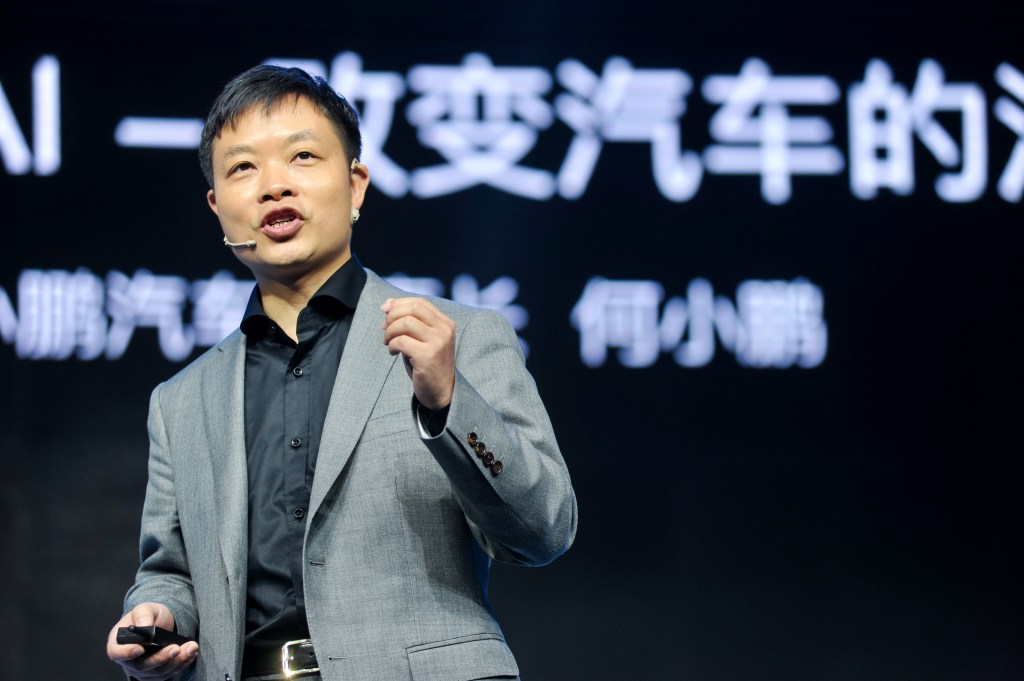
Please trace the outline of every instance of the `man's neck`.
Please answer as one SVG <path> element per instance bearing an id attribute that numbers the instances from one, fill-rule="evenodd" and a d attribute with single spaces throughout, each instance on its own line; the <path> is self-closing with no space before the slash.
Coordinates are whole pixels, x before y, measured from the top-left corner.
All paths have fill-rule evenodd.
<path id="1" fill-rule="evenodd" d="M 264 312 L 271 318 L 288 337 L 297 342 L 297 319 L 300 312 L 305 308 L 312 297 L 336 270 L 325 274 L 320 272 L 295 279 L 291 278 L 279 278 L 257 277 Z"/>

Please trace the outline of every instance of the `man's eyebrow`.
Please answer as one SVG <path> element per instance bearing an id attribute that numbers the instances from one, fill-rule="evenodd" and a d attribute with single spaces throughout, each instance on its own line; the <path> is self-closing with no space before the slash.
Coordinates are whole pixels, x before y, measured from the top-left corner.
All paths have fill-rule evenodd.
<path id="1" fill-rule="evenodd" d="M 286 147 L 299 142 L 306 141 L 316 141 L 319 139 L 312 129 L 305 129 L 293 133 L 287 136 L 281 145 Z M 224 158 L 229 158 L 235 156 L 254 153 L 253 146 L 246 144 L 238 144 L 227 147 L 223 155 Z"/>
<path id="2" fill-rule="evenodd" d="M 253 153 L 253 148 L 251 145 L 243 144 L 233 145 L 225 150 L 223 157 L 228 158 L 234 156 Z"/>
<path id="3" fill-rule="evenodd" d="M 313 140 L 314 141 L 319 139 L 312 129 L 304 129 L 290 134 L 285 140 L 283 146 L 289 146 L 297 142 Z"/>

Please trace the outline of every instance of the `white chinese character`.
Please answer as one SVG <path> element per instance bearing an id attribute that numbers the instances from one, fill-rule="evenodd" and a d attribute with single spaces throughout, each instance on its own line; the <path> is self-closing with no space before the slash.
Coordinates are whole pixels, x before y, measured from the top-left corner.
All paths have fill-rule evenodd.
<path id="1" fill-rule="evenodd" d="M 137 270 L 131 278 L 120 272 L 109 272 L 107 279 L 108 294 L 107 311 L 112 321 L 107 341 L 106 354 L 107 359 L 118 359 L 123 355 L 136 328 L 158 328 L 159 345 L 165 357 L 173 361 L 182 360 L 190 354 L 195 344 L 195 331 L 184 327 L 182 320 L 183 308 L 187 298 L 188 284 L 184 278 L 173 276 L 156 276 L 145 270 Z"/>
<path id="2" fill-rule="evenodd" d="M 823 318 L 823 296 L 819 287 L 800 279 L 791 282 L 750 280 L 743 282 L 737 289 L 737 325 L 736 350 L 737 360 L 744 366 L 785 368 L 795 365 L 810 369 L 821 364 L 827 352 L 827 327 Z"/>
<path id="3" fill-rule="evenodd" d="M 1024 188 L 1024 110 L 1018 102 L 1004 96 L 996 100 L 994 110 L 995 116 L 1018 136 L 1007 165 L 998 182 L 997 189 L 1002 198 L 1011 202 L 1020 202 Z M 1024 73 L 1007 63 L 1002 63 L 997 68 L 995 76 L 998 83 L 1019 101 L 1024 101 Z"/>
<path id="4" fill-rule="evenodd" d="M 619 348 L 618 356 L 621 363 L 628 367 L 645 367 L 654 364 L 659 354 L 660 342 L 658 319 L 658 307 L 663 296 L 663 288 L 655 281 L 612 281 L 597 277 L 588 280 L 580 299 L 572 310 L 571 321 L 580 333 L 581 358 L 588 367 L 599 367 L 605 362 L 608 348 Z"/>
<path id="5" fill-rule="evenodd" d="M 692 81 L 684 71 L 675 69 L 634 69 L 630 62 L 621 57 L 612 57 L 606 61 L 600 78 L 577 60 L 564 60 L 557 68 L 558 80 L 569 90 L 555 98 L 555 108 L 560 118 L 574 130 L 575 134 L 558 175 L 558 187 L 561 197 L 578 199 L 586 189 L 602 149 L 603 141 L 650 143 L 655 181 L 662 194 L 671 201 L 685 201 L 693 197 L 699 186 L 703 172 L 697 153 L 681 151 L 680 120 L 686 110 L 685 98 L 692 88 Z"/>
<path id="6" fill-rule="evenodd" d="M 401 75 L 393 72 L 375 72 L 363 71 L 361 56 L 352 52 L 342 52 L 332 60 L 329 77 L 324 63 L 317 60 L 289 59 L 268 59 L 263 63 L 289 67 L 301 68 L 312 75 L 325 78 L 335 90 L 344 96 L 359 113 L 362 144 L 361 161 L 371 168 L 374 186 L 389 197 L 400 198 L 408 192 L 408 173 L 383 152 L 383 147 L 390 133 L 394 115 L 395 103 L 405 94 L 405 83 Z"/>
<path id="7" fill-rule="evenodd" d="M 18 290 L 19 312 L 15 345 L 17 355 L 22 358 L 64 360 L 74 352 L 82 360 L 96 359 L 102 352 L 106 342 L 107 320 L 103 313 L 104 292 L 102 280 L 86 270 L 80 269 L 74 273 L 58 271 L 24 270 L 19 278 Z"/>
<path id="8" fill-rule="evenodd" d="M 400 289 L 407 292 L 420 295 L 440 297 L 444 292 L 444 285 L 439 279 L 428 277 L 412 277 L 399 272 L 383 278 L 387 281 L 387 282 Z"/>
<path id="9" fill-rule="evenodd" d="M 464 274 L 457 276 L 454 280 L 451 288 L 453 300 L 462 304 L 471 306 L 491 309 L 500 312 L 510 323 L 515 330 L 522 330 L 527 325 L 529 317 L 527 311 L 521 306 L 513 303 L 518 293 L 518 285 L 514 278 L 506 276 L 499 278 L 484 288 L 480 288 L 475 278 L 469 275 Z"/>
<path id="10" fill-rule="evenodd" d="M 485 184 L 510 193 L 538 200 L 550 198 L 554 192 L 554 181 L 549 171 L 517 165 L 536 143 L 538 130 L 548 128 L 553 120 L 550 106 L 541 98 L 551 87 L 550 74 L 539 68 L 495 67 L 485 54 L 475 53 L 466 56 L 461 66 L 420 65 L 411 69 L 408 79 L 411 89 L 424 94 L 410 104 L 407 110 L 408 121 L 419 128 L 418 136 L 422 143 L 437 150 L 449 162 L 413 171 L 412 190 L 415 195 L 424 198 L 457 192 L 479 184 Z"/>
<path id="11" fill-rule="evenodd" d="M 855 196 L 864 199 L 875 198 L 878 188 L 887 187 L 900 196 L 912 193 L 914 185 L 912 142 L 911 132 L 913 124 L 907 91 L 903 86 L 893 83 L 891 70 L 885 62 L 873 59 L 867 67 L 863 83 L 855 84 L 849 90 L 850 142 L 850 176 L 851 188 Z"/>
<path id="12" fill-rule="evenodd" d="M 0 340 L 7 344 L 14 343 L 16 336 L 18 324 L 17 316 L 8 296 L 3 288 L 0 286 Z"/>
<path id="13" fill-rule="evenodd" d="M 712 286 L 706 279 L 699 278 L 694 280 L 688 285 L 686 298 L 675 296 L 669 299 L 665 306 L 660 327 L 661 348 L 665 351 L 672 351 L 677 364 L 686 367 L 698 367 L 707 365 L 713 359 L 715 350 L 715 304 Z M 682 340 L 688 329 L 690 338 Z"/>
<path id="14" fill-rule="evenodd" d="M 360 120 L 360 130 L 363 142 L 362 161 L 370 167 L 373 175 L 373 185 L 390 197 L 396 198 L 406 195 L 409 185 L 408 173 L 383 152 L 383 147 L 390 133 L 394 115 L 395 103 L 405 94 L 405 82 L 400 74 L 393 72 L 371 72 L 362 70 L 362 60 L 356 53 L 344 52 L 335 57 L 331 66 L 330 84 L 353 102 L 363 102 L 359 108 Z"/>
<path id="15" fill-rule="evenodd" d="M 702 91 L 707 101 L 724 104 L 710 119 L 709 128 L 714 139 L 727 144 L 710 145 L 705 151 L 704 160 L 709 171 L 721 174 L 760 174 L 762 195 L 771 204 L 783 204 L 791 197 L 791 178 L 794 174 L 835 175 L 844 168 L 843 157 L 835 147 L 824 144 L 832 139 L 833 131 L 828 122 L 820 116 L 789 116 L 788 105 L 824 105 L 834 103 L 839 97 L 839 90 L 833 80 L 824 76 L 773 76 L 767 64 L 755 58 L 744 63 L 738 76 L 713 75 L 703 82 Z"/>
<path id="16" fill-rule="evenodd" d="M 900 195 L 911 194 L 915 185 L 912 136 L 916 135 L 943 167 L 950 168 L 961 167 L 960 173 L 942 173 L 935 184 L 938 195 L 948 202 L 973 201 L 980 197 L 987 181 L 987 148 L 985 98 L 980 86 L 972 83 L 947 84 L 940 65 L 930 59 L 921 62 L 912 94 L 893 80 L 891 69 L 883 60 L 869 61 L 863 82 L 850 87 L 849 98 L 851 172 L 850 177 L 852 192 L 861 199 L 875 198 L 878 188 L 885 187 Z M 955 140 L 935 119 L 936 112 L 960 112 L 963 153 Z"/>
<path id="17" fill-rule="evenodd" d="M 210 280 L 198 280 L 193 283 L 191 291 L 191 298 L 194 303 L 193 316 L 193 324 L 196 345 L 206 347 L 214 345 L 238 328 L 245 311 L 245 307 L 255 285 L 251 280 L 236 280 L 230 272 L 218 271 Z"/>

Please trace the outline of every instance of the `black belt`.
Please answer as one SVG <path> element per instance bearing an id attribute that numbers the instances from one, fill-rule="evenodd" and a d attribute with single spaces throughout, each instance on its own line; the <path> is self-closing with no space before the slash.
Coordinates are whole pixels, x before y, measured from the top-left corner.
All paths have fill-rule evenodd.
<path id="1" fill-rule="evenodd" d="M 299 679 L 320 673 L 319 667 L 311 639 L 306 638 L 287 642 L 271 654 L 264 654 L 254 659 L 247 653 L 243 662 L 243 681 L 275 681 L 279 679 Z"/>

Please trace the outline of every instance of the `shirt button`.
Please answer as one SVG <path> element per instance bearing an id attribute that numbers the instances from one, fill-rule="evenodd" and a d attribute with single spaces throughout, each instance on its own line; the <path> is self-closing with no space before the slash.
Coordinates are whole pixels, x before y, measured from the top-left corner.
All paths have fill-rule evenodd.
<path id="1" fill-rule="evenodd" d="M 304 510 L 301 508 L 298 508 L 294 509 L 293 514 L 296 519 L 300 519 L 304 517 Z"/>
<path id="2" fill-rule="evenodd" d="M 293 438 L 290 442 L 291 447 L 296 448 L 297 448 L 302 444 L 302 440 L 299 438 Z"/>
<path id="3" fill-rule="evenodd" d="M 297 377 L 301 377 L 303 374 L 303 368 L 297 366 L 293 368 L 292 373 Z"/>

